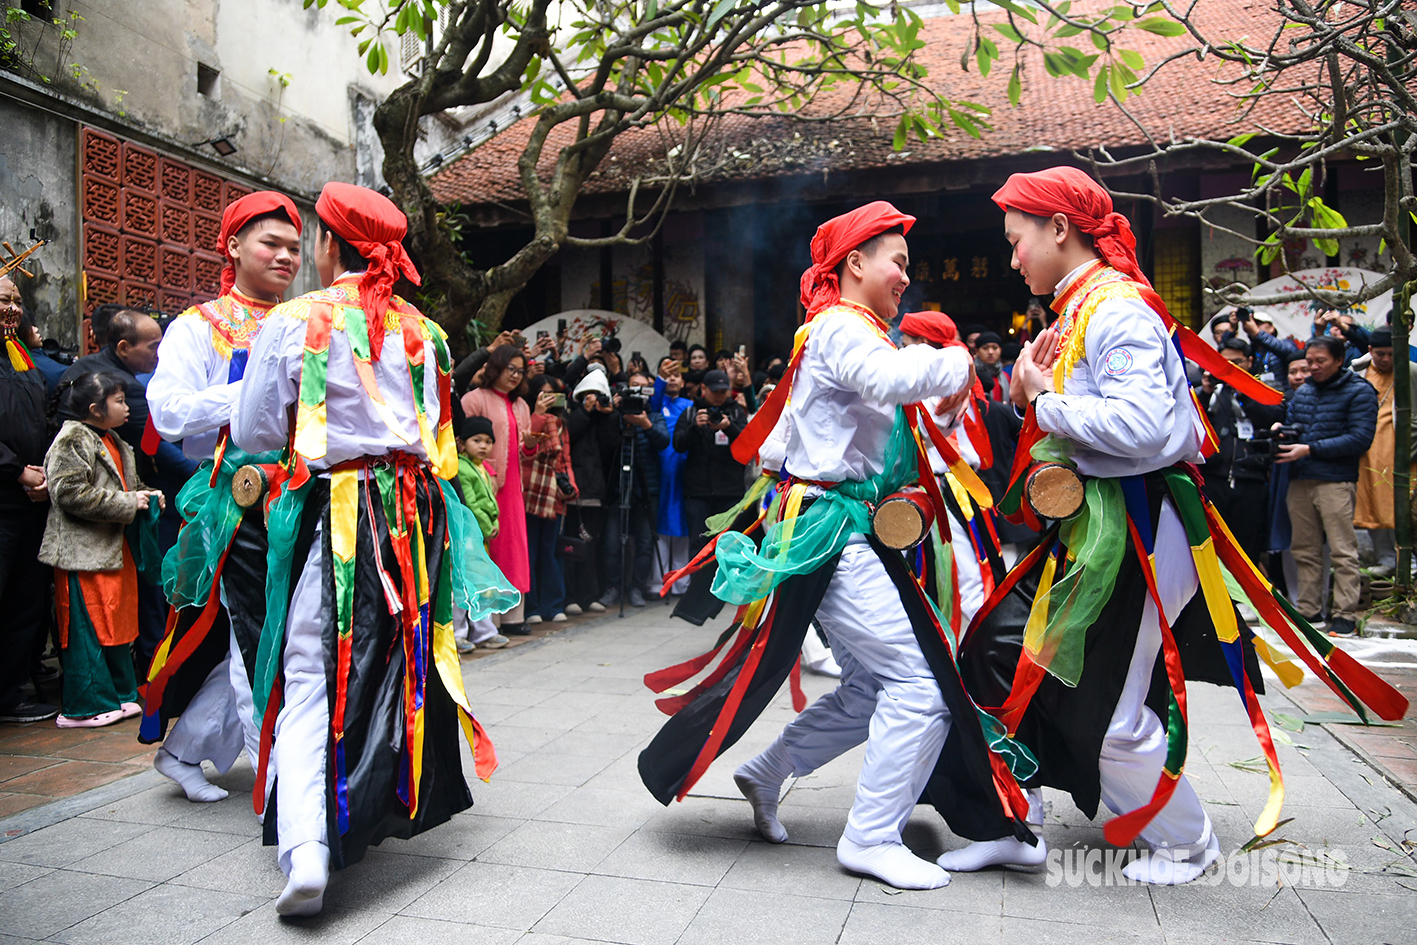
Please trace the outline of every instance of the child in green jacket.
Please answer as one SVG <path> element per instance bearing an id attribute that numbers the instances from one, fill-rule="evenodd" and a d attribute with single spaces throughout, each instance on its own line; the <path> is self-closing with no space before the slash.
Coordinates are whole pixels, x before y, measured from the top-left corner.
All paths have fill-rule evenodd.
<path id="1" fill-rule="evenodd" d="M 465 503 L 473 513 L 483 534 L 484 544 L 497 534 L 498 526 L 497 486 L 493 472 L 484 464 L 496 440 L 491 421 L 481 415 L 465 418 L 458 431 L 459 464 L 458 473 L 459 483 Z M 508 646 L 509 638 L 499 633 L 490 618 L 469 622 L 467 614 L 459 609 L 455 613 L 454 635 L 459 653 L 469 653 L 478 647 L 493 649 Z"/>
<path id="2" fill-rule="evenodd" d="M 496 497 L 496 486 L 491 473 L 484 464 L 495 442 L 491 421 L 485 417 L 475 416 L 464 419 L 459 434 L 459 464 L 458 477 L 466 504 L 474 514 L 482 531 L 485 542 L 497 534 L 498 509 Z"/>

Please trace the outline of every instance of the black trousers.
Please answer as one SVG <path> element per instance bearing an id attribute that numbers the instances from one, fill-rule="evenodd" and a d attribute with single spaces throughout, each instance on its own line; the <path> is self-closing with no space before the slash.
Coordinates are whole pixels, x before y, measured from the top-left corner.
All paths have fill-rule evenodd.
<path id="1" fill-rule="evenodd" d="M 652 504 L 642 501 L 633 504 L 625 511 L 617 504 L 605 509 L 605 519 L 601 545 L 604 563 L 603 582 L 605 587 L 619 587 L 624 576 L 625 586 L 646 589 L 649 583 L 653 558 L 656 547 L 654 532 L 656 508 Z M 622 516 L 627 522 L 626 532 L 632 544 L 629 574 L 623 575 L 625 564 L 622 559 Z"/>
<path id="2" fill-rule="evenodd" d="M 574 603 L 584 609 L 591 603 L 598 600 L 602 594 L 598 556 L 601 535 L 604 527 L 606 510 L 602 507 L 571 503 L 567 507 L 562 526 L 563 534 L 577 536 L 582 525 L 591 538 L 590 544 L 591 554 L 583 561 L 564 560 L 564 573 L 566 588 L 565 603 Z"/>
<path id="3" fill-rule="evenodd" d="M 49 622 L 53 569 L 39 562 L 38 555 L 47 520 L 48 504 L 38 503 L 32 507 L 0 510 L 0 705 L 12 704 L 20 700 L 20 688 L 30 676 L 37 649 L 42 646 Z"/>
<path id="4" fill-rule="evenodd" d="M 742 493 L 730 496 L 709 496 L 685 497 L 684 505 L 691 542 L 691 554 L 697 554 L 707 543 L 709 539 L 705 535 L 707 518 L 727 510 L 742 498 Z"/>

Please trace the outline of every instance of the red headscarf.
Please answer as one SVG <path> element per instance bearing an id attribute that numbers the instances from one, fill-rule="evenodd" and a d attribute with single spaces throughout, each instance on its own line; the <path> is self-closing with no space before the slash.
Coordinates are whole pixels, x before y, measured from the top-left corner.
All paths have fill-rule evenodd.
<path id="1" fill-rule="evenodd" d="M 812 265 L 801 276 L 801 299 L 808 322 L 821 310 L 840 301 L 840 287 L 835 269 L 848 254 L 869 239 L 897 226 L 908 232 L 917 218 L 902 213 L 887 201 L 875 201 L 821 224 L 811 242 Z"/>
<path id="2" fill-rule="evenodd" d="M 223 214 L 218 240 L 218 251 L 226 261 L 221 273 L 220 295 L 225 295 L 232 291 L 235 281 L 234 263 L 228 252 L 229 239 L 254 218 L 281 210 L 300 234 L 302 227 L 302 219 L 297 207 L 288 196 L 274 191 L 257 191 L 240 198 L 227 206 Z"/>
<path id="3" fill-rule="evenodd" d="M 359 283 L 360 301 L 366 316 L 373 360 L 379 359 L 384 331 L 384 320 L 395 285 L 401 275 L 417 286 L 422 283 L 419 274 L 401 243 L 407 232 L 407 217 L 393 202 L 373 190 L 341 182 L 330 182 L 325 185 L 316 204 L 316 213 L 334 233 L 348 242 L 369 264 Z"/>
<path id="4" fill-rule="evenodd" d="M 1097 182 L 1076 167 L 1060 166 L 1033 173 L 1015 173 L 993 196 L 994 202 L 1006 212 L 1011 209 L 1042 217 L 1063 213 L 1078 230 L 1093 237 L 1096 250 L 1107 263 L 1143 285 L 1150 286 L 1139 265 L 1135 251 L 1136 240 L 1127 217 L 1114 211 L 1112 198 Z"/>
<path id="5" fill-rule="evenodd" d="M 925 339 L 945 347 L 968 347 L 959 339 L 957 326 L 946 313 L 933 311 L 905 313 L 898 326 L 901 333 Z"/>

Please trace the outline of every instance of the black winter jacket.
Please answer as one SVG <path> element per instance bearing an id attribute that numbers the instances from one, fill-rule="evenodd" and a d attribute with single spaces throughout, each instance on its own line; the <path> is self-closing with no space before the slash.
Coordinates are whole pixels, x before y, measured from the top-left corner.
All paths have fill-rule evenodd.
<path id="1" fill-rule="evenodd" d="M 744 494 L 745 465 L 732 458 L 731 444 L 742 433 L 748 422 L 746 413 L 741 405 L 731 398 L 719 408 L 729 420 L 729 429 L 722 431 L 696 425 L 695 420 L 698 409 L 714 410 L 707 401 L 701 399 L 682 413 L 676 425 L 673 438 L 675 450 L 688 454 L 682 471 L 684 496 L 688 498 L 738 498 Z M 720 432 L 726 434 L 727 443 L 718 443 L 716 435 Z"/>
<path id="2" fill-rule="evenodd" d="M 1293 463 L 1291 478 L 1343 482 L 1357 482 L 1360 460 L 1370 447 L 1375 434 L 1378 407 L 1375 389 L 1364 379 L 1346 370 L 1341 370 L 1325 384 L 1318 384 L 1312 377 L 1298 389 L 1289 405 L 1286 423 L 1302 427 L 1300 441 L 1310 446 L 1310 457 Z"/>
<path id="3" fill-rule="evenodd" d="M 581 502 L 597 504 L 606 497 L 605 484 L 609 468 L 614 462 L 613 455 L 619 444 L 618 422 L 615 414 L 584 410 L 578 402 L 569 407 L 566 417 L 566 426 L 571 445 L 571 459 Z"/>
<path id="4" fill-rule="evenodd" d="M 0 356 L 0 509 L 29 509 L 34 507 L 18 480 L 26 465 L 43 466 L 50 440 L 45 413 L 46 391 L 43 377 L 37 369 L 21 373 L 14 370 L 7 356 Z"/>

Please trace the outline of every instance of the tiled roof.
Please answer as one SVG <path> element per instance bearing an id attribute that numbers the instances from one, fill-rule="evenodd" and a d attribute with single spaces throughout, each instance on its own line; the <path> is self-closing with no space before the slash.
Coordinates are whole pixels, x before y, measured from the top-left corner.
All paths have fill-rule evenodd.
<path id="1" fill-rule="evenodd" d="M 993 108 L 992 129 L 976 139 L 948 124 L 943 137 L 922 142 L 913 137 L 902 152 L 892 152 L 893 119 L 850 118 L 824 125 L 783 116 L 760 118 L 733 116 L 724 119 L 706 148 L 712 168 L 697 180 L 701 184 L 891 168 L 902 170 L 941 163 L 1106 145 L 1110 150 L 1144 144 L 1140 130 L 1110 102 L 1095 104 L 1090 80 L 1048 77 L 1039 54 L 1025 56 L 1024 91 L 1019 108 L 1010 108 L 1006 95 L 1010 54 L 1008 50 L 988 77 L 981 77 L 972 58 L 968 72 L 960 70 L 960 56 L 971 33 L 968 16 L 946 16 L 927 18 L 920 35 L 928 43 L 922 54 L 931 81 L 945 97 L 983 103 Z M 1228 138 L 1261 122 L 1270 129 L 1293 130 L 1302 117 L 1288 102 L 1270 99 L 1238 126 L 1229 123 L 1238 115 L 1235 100 L 1213 80 L 1224 66 L 1213 58 L 1202 62 L 1190 57 L 1168 64 L 1127 107 L 1157 137 L 1193 135 Z M 438 200 L 468 206 L 524 203 L 517 163 L 536 119 L 529 117 L 444 167 L 429 181 Z M 581 191 L 587 195 L 624 193 L 635 173 L 662 164 L 671 139 L 656 128 L 623 133 Z M 1261 0 L 1215 0 L 1201 6 L 1200 26 L 1213 34 L 1248 38 L 1255 45 L 1265 44 L 1274 14 Z M 1140 52 L 1150 66 L 1187 44 L 1187 38 L 1165 38 L 1130 29 L 1125 45 Z M 561 143 L 572 140 L 573 123 L 556 128 L 542 153 L 541 177 L 547 179 Z M 980 16 L 986 23 L 1001 20 L 1000 16 Z"/>

